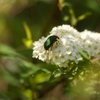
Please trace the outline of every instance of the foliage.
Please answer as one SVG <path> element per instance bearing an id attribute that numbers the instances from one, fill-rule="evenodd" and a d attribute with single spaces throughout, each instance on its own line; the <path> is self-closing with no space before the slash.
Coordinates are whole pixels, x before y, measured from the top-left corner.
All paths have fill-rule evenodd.
<path id="1" fill-rule="evenodd" d="M 83 0 L 85 1 L 77 0 L 22 0 L 14 0 L 13 2 L 5 0 L 1 0 L 0 3 L 1 10 L 0 11 L 0 100 L 99 100 L 100 98 L 100 61 L 96 58 L 92 58 L 88 57 L 87 53 L 83 51 L 80 51 L 81 57 L 82 55 L 82 59 L 80 59 L 78 64 L 75 64 L 73 60 L 69 63 L 69 67 L 65 68 L 59 68 L 58 66 L 50 65 L 52 64 L 47 64 L 42 62 L 37 59 L 32 59 L 32 42 L 36 40 L 40 37 L 45 36 L 48 34 L 52 27 L 63 24 L 69 24 L 73 26 L 78 30 L 81 31 L 85 29 L 88 29 L 92 31 L 98 31 L 99 33 L 99 27 L 100 27 L 99 23 L 100 11 L 99 9 L 100 5 L 99 1 L 95 0 Z"/>

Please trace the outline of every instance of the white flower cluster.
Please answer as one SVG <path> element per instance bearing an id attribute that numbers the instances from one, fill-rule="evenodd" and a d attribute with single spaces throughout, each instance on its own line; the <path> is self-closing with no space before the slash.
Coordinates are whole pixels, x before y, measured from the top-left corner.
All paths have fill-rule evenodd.
<path id="1" fill-rule="evenodd" d="M 92 56 L 96 57 L 100 57 L 100 33 L 93 32 L 86 30 L 82 32 L 81 33 L 81 42 L 83 50 L 87 52 L 90 57 Z"/>
<path id="2" fill-rule="evenodd" d="M 89 55 L 90 56 L 97 56 L 100 52 L 100 43 L 99 45 L 100 39 L 100 35 L 97 33 L 93 33 L 89 31 L 86 30 L 82 32 L 78 32 L 77 30 L 72 27 L 68 25 L 63 25 L 61 26 L 55 27 L 51 30 L 50 35 L 46 37 L 42 37 L 42 38 L 38 40 L 40 41 L 36 41 L 32 44 L 34 45 L 33 50 L 33 58 L 38 58 L 40 60 L 44 61 L 48 63 L 57 64 L 60 66 L 58 67 L 67 67 L 69 61 L 76 61 L 74 62 L 78 63 L 78 59 L 82 58 L 81 57 L 79 53 L 80 50 L 82 50 L 86 51 Z M 48 37 L 52 36 L 55 35 L 60 38 L 59 39 L 59 40 L 54 43 L 53 44 L 51 48 L 52 49 L 46 50 L 45 51 L 44 45 L 45 41 L 49 38 Z"/>

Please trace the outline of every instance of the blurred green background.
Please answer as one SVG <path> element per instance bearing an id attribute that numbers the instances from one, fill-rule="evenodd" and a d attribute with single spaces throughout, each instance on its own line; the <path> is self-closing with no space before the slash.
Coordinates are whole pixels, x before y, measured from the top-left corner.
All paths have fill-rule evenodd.
<path id="1" fill-rule="evenodd" d="M 76 82 L 76 80 L 73 81 L 74 85 L 69 86 L 69 83 L 65 82 L 67 77 L 63 79 L 58 77 L 53 79 L 53 81 L 52 81 L 51 74 L 57 73 L 55 74 L 59 76 L 60 73 L 59 70 L 56 70 L 56 67 L 52 65 L 42 62 L 37 59 L 33 59 L 32 56 L 32 47 L 33 49 L 32 42 L 33 42 L 37 40 L 43 36 L 47 36 L 52 28 L 56 26 L 64 24 L 68 24 L 74 27 L 79 31 L 82 31 L 86 29 L 93 31 L 100 32 L 100 1 L 96 0 L 0 0 L 0 100 L 99 100 L 100 96 L 98 92 L 93 91 L 91 86 L 95 83 L 98 84 L 94 87 L 100 91 L 99 86 L 100 86 L 99 81 L 100 75 L 98 75 L 100 68 L 98 67 L 100 67 L 98 63 L 97 64 L 93 70 L 92 74 L 93 76 L 90 75 L 91 72 L 88 72 L 90 76 L 89 75 L 90 79 L 84 76 L 85 81 L 82 81 L 83 77 L 79 76 L 82 78 Z M 87 87 L 87 92 L 83 89 L 86 89 Z M 90 95 L 94 93 L 96 95 Z M 89 84 L 86 83 L 88 80 Z"/>

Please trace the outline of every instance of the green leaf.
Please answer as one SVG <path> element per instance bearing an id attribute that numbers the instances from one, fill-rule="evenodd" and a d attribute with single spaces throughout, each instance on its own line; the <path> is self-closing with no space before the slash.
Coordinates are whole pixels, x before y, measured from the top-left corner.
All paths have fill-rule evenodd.
<path id="1" fill-rule="evenodd" d="M 88 56 L 87 52 L 83 51 L 79 51 L 80 55 L 84 58 L 82 59 L 86 59 L 89 60 L 89 54 Z"/>
<path id="2" fill-rule="evenodd" d="M 61 70 L 60 69 L 56 69 L 52 74 L 49 80 L 49 81 L 53 81 L 54 79 L 58 78 L 63 74 Z"/>
<path id="3" fill-rule="evenodd" d="M 53 72 L 58 68 L 54 65 L 48 64 L 42 64 L 41 67 L 43 70 L 46 70 L 52 73 Z"/>
<path id="4" fill-rule="evenodd" d="M 16 52 L 14 49 L 9 46 L 2 44 L 0 44 L 0 56 L 4 56 L 15 57 L 19 57 L 24 59 L 26 58 Z"/>
<path id="5" fill-rule="evenodd" d="M 1 94 L 0 95 L 0 100 L 12 100 L 10 98 L 5 95 Z"/>

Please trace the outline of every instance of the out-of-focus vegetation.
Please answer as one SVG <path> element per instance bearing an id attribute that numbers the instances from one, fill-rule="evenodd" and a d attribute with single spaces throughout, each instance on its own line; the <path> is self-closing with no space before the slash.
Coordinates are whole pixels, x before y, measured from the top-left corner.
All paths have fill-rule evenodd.
<path id="1" fill-rule="evenodd" d="M 76 65 L 71 63 L 69 66 L 73 67 L 72 70 L 67 69 L 63 68 L 58 68 L 55 66 L 48 64 L 42 62 L 37 59 L 33 59 L 32 56 L 32 42 L 33 42 L 39 39 L 40 37 L 48 35 L 51 29 L 55 26 L 66 24 L 72 25 L 74 27 L 78 30 L 81 31 L 85 29 L 90 29 L 88 30 L 100 32 L 100 2 L 96 0 L 0 0 L 0 100 L 100 100 L 100 62 L 98 61 L 90 63 L 87 57 L 84 52 L 82 53 L 83 59 L 84 60 L 77 65 Z"/>

